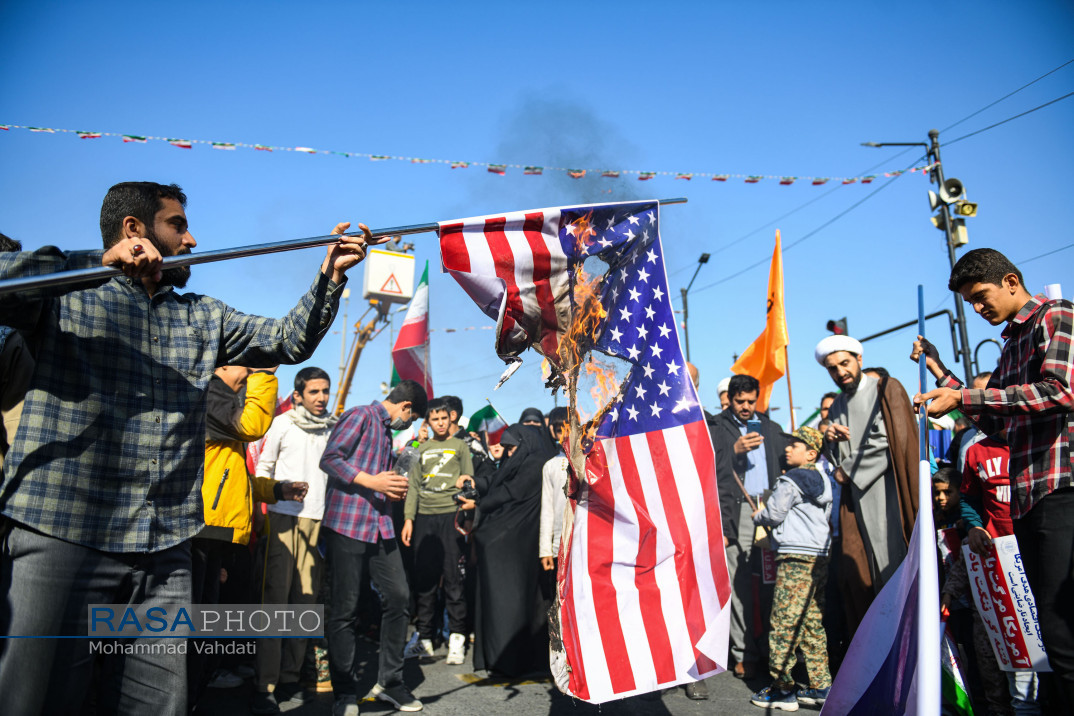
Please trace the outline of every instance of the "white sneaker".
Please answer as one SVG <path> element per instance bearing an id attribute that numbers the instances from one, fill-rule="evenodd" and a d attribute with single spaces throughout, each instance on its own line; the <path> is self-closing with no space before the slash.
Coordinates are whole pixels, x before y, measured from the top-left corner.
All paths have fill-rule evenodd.
<path id="1" fill-rule="evenodd" d="M 465 657 L 465 647 L 467 638 L 464 634 L 456 633 L 452 633 L 449 638 L 449 647 L 448 654 L 445 661 L 446 665 L 460 665 L 464 663 Z"/>
<path id="2" fill-rule="evenodd" d="M 408 644 L 404 654 L 404 659 L 410 659 L 415 658 L 430 657 L 434 656 L 434 649 L 431 640 L 415 638 Z"/>

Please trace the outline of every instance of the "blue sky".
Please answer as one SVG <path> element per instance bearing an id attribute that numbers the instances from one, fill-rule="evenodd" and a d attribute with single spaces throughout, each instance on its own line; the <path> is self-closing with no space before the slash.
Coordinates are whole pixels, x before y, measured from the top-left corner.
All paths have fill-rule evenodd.
<path id="1" fill-rule="evenodd" d="M 962 141 L 952 141 L 1074 90 L 1072 64 L 955 127 L 950 126 L 1074 57 L 1074 6 L 1067 2 L 984 3 L 960 6 L 921 2 L 471 3 L 209 3 L 7 2 L 0 5 L 0 123 L 467 161 L 656 171 L 809 176 L 850 176 L 907 168 L 917 154 L 860 147 L 861 141 L 924 142 L 930 128 L 940 129 L 946 174 L 961 179 L 981 213 L 969 222 L 970 247 L 996 247 L 1021 266 L 1030 290 L 1061 281 L 1066 296 L 1074 295 L 1073 249 L 1026 261 L 1070 244 L 1069 172 L 1074 158 L 1074 97 Z M 479 169 L 279 152 L 180 150 L 158 141 L 140 145 L 13 130 L 0 133 L 0 229 L 28 247 L 96 248 L 99 203 L 109 185 L 124 180 L 176 181 L 188 192 L 191 229 L 203 250 L 324 234 L 340 219 L 390 226 L 589 201 L 687 196 L 690 203 L 664 210 L 662 232 L 672 294 L 688 282 L 701 252 L 713 254 L 690 292 L 692 358 L 702 371 L 702 400 L 712 408 L 716 383 L 763 327 L 768 264 L 775 228 L 782 230 L 784 255 L 794 401 L 804 418 L 833 384 L 811 356 L 828 319 L 847 316 L 852 335 L 870 334 L 916 317 L 916 284 L 925 284 L 926 310 L 954 307 L 945 286 L 949 268 L 941 233 L 930 225 L 926 180 L 918 173 L 863 186 L 687 181 L 523 176 L 517 169 L 500 178 Z M 489 397 L 511 421 L 529 404 L 548 409 L 553 399 L 541 389 L 536 355 L 500 392 L 490 392 L 501 369 L 490 330 L 457 330 L 489 323 L 447 274 L 440 274 L 436 239 L 416 236 L 418 263 L 431 262 L 434 388 L 462 396 L 470 413 Z M 246 312 L 282 316 L 310 283 L 322 256 L 320 249 L 197 267 L 188 289 L 213 295 Z M 912 330 L 866 343 L 865 363 L 886 366 L 913 392 L 918 374 L 907 357 Z M 364 353 L 348 404 L 376 399 L 390 371 L 386 332 Z M 341 339 L 339 322 L 311 361 L 337 376 Z M 971 346 L 1000 333 L 971 313 L 968 320 Z M 786 383 L 773 393 L 774 419 L 787 422 Z M 928 328 L 952 364 L 946 325 L 933 321 Z M 881 186 L 882 190 L 835 222 L 816 230 Z M 352 323 L 363 306 L 356 289 L 347 311 Z M 988 344 L 979 351 L 984 366 L 999 354 Z M 296 368 L 283 368 L 282 383 L 289 386 Z"/>

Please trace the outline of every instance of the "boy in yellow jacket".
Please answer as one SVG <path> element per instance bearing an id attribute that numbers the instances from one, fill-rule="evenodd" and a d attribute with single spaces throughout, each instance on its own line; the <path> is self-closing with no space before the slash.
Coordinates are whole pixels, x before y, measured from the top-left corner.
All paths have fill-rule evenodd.
<path id="1" fill-rule="evenodd" d="M 206 405 L 207 415 L 206 454 L 202 493 L 205 527 L 192 541 L 192 599 L 194 603 L 215 604 L 219 599 L 221 561 L 229 545 L 248 545 L 251 536 L 253 502 L 275 503 L 280 500 L 302 501 L 309 485 L 301 482 L 281 483 L 268 478 L 249 475 L 246 467 L 245 444 L 259 439 L 268 431 L 275 413 L 278 381 L 274 374 L 277 368 L 253 369 L 237 366 L 225 366 L 216 370 L 207 390 Z M 206 668 L 203 657 L 189 659 L 189 704 L 194 705 L 213 670 Z M 226 674 L 233 682 L 241 683 L 235 675 Z"/>

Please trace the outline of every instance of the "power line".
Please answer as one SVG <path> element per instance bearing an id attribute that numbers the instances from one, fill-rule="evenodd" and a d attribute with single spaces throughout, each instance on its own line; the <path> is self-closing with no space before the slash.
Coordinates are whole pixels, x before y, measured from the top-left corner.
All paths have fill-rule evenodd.
<path id="1" fill-rule="evenodd" d="M 945 141 L 945 147 L 957 142 L 984 132 L 1044 108 L 1074 95 L 1074 91 L 1067 94 L 1026 111 L 1018 114 L 996 123 L 975 131 L 952 140 Z"/>
<path id="2" fill-rule="evenodd" d="M 1071 59 L 1048 72 L 976 111 L 941 130 L 941 133 L 945 132 L 992 107 L 1017 93 L 1054 73 L 1070 64 L 1074 63 L 1074 59 Z"/>
<path id="3" fill-rule="evenodd" d="M 840 184 L 794 208 L 769 222 L 750 231 L 725 244 L 708 251 L 714 255 L 770 227 L 786 218 L 841 189 L 846 187 Z M 867 168 L 859 171 L 856 175 L 864 175 L 873 170 L 896 159 L 906 153 L 913 150 L 913 147 L 908 147 Z M 691 268 L 695 267 L 697 263 L 691 263 L 672 271 L 668 274 L 669 278 Z M 674 300 L 680 300 L 677 296 Z"/>
<path id="4" fill-rule="evenodd" d="M 757 228 L 727 243 L 710 250 L 710 253 L 716 254 L 770 227 L 795 213 L 843 188 L 845 185 L 836 185 L 826 192 L 800 205 L 780 216 Z M 863 175 L 885 164 L 889 163 L 914 148 L 909 147 L 892 156 L 888 156 L 880 162 L 858 172 L 857 176 Z"/>
<path id="5" fill-rule="evenodd" d="M 892 182 L 883 183 L 864 197 L 816 228 L 795 241 L 783 247 L 784 252 L 810 238 L 889 186 Z M 717 253 L 738 243 L 807 206 L 843 187 L 837 186 L 764 225 L 719 247 L 710 250 L 711 253 Z M 944 142 L 946 146 L 987 131 L 1073 96 L 1074 91 L 1041 105 L 960 137 Z M 993 102 L 950 125 L 942 131 L 947 131 L 1074 62 L 1072 59 Z M 716 286 L 728 280 L 766 263 L 770 257 L 765 257 L 721 279 L 698 288 L 694 292 L 700 292 Z M 914 148 L 909 147 L 858 174 L 863 174 L 892 160 Z M 894 178 L 899 178 L 923 157 L 919 157 Z M 1031 261 L 1064 250 L 1068 246 L 1027 260 Z M 672 275 L 681 272 L 685 267 L 675 271 Z"/>
<path id="6" fill-rule="evenodd" d="M 1018 261 L 1016 265 L 1021 265 L 1038 259 L 1043 258 L 1070 248 L 1074 247 L 1074 243 L 1072 243 L 1053 250 L 1030 258 Z"/>
<path id="7" fill-rule="evenodd" d="M 836 215 L 800 238 L 783 247 L 784 253 L 815 235 L 835 222 L 877 194 L 890 186 L 908 170 L 914 166 L 921 158 L 920 156 L 890 181 L 883 183 L 871 192 Z M 730 279 L 738 276 L 769 261 L 771 256 L 767 256 L 750 265 L 709 284 L 695 289 L 695 293 L 715 287 Z"/>

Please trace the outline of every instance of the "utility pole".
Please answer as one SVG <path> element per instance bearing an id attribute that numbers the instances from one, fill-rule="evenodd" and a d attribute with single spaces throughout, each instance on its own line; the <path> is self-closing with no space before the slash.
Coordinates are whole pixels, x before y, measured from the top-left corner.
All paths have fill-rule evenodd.
<path id="1" fill-rule="evenodd" d="M 898 146 L 921 146 L 926 148 L 931 182 L 937 185 L 937 192 L 928 191 L 931 210 L 939 209 L 939 213 L 932 217 L 932 223 L 944 232 L 950 266 L 953 270 L 956 261 L 955 249 L 968 243 L 968 238 L 963 217 L 975 217 L 977 212 L 977 205 L 966 200 L 964 187 L 957 178 L 945 178 L 940 156 L 939 130 L 933 129 L 928 132 L 930 143 L 916 142 L 884 143 L 866 142 L 863 146 L 875 147 Z M 961 346 L 956 349 L 956 361 L 961 360 L 963 365 L 965 385 L 971 385 L 973 375 L 973 362 L 970 349 L 963 301 L 961 295 L 954 291 L 956 318 Z M 952 218 L 952 206 L 957 217 Z"/>
<path id="2" fill-rule="evenodd" d="M 697 268 L 686 288 L 680 288 L 683 306 L 683 325 L 686 359 L 690 363 L 690 350 L 688 332 L 688 293 L 702 266 L 707 263 L 710 257 L 709 253 L 703 253 L 699 258 Z"/>
<path id="3" fill-rule="evenodd" d="M 937 219 L 945 235 L 948 257 L 952 270 L 956 262 L 955 248 L 967 243 L 964 226 L 959 227 L 952 219 L 950 210 L 952 202 L 961 209 L 963 205 L 971 207 L 964 215 L 973 217 L 976 213 L 976 205 L 971 205 L 964 200 L 965 190 L 957 179 L 945 180 L 940 155 L 939 130 L 933 129 L 928 132 L 930 139 L 929 157 L 931 161 L 930 182 L 937 184 L 940 190 L 937 204 L 940 212 Z M 973 366 L 962 296 L 958 292 L 953 292 L 961 347 L 961 353 L 966 385 L 972 385 L 972 374 Z M 962 228 L 957 240 L 953 229 Z M 933 195 L 930 191 L 930 204 Z"/>
<path id="4" fill-rule="evenodd" d="M 686 358 L 689 363 L 690 360 L 690 347 L 688 333 L 688 300 L 687 296 L 688 292 L 688 288 L 680 288 L 683 306 L 683 325 L 685 348 Z"/>

